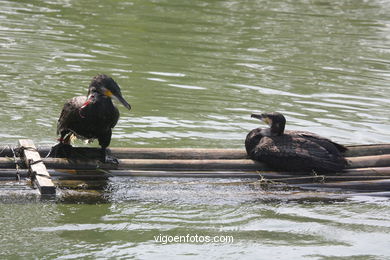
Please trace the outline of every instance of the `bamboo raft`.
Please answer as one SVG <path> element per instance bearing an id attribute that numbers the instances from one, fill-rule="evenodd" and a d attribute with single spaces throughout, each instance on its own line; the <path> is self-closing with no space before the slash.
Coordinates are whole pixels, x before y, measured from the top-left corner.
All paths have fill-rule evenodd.
<path id="1" fill-rule="evenodd" d="M 390 144 L 360 145 L 348 146 L 348 150 L 345 155 L 349 163 L 348 167 L 342 172 L 334 174 L 318 174 L 311 172 L 294 173 L 290 172 L 275 172 L 265 164 L 250 160 L 243 149 L 155 148 L 110 148 L 111 154 L 118 159 L 119 165 L 104 164 L 99 161 L 100 149 L 96 148 L 81 148 L 73 147 L 70 158 L 52 158 L 47 156 L 50 152 L 51 147 L 36 147 L 31 140 L 20 140 L 17 147 L 6 146 L 0 147 L 0 180 L 27 178 L 31 179 L 34 186 L 38 188 L 41 194 L 56 194 L 56 186 L 53 181 L 59 186 L 58 182 L 68 180 L 97 180 L 108 179 L 113 176 L 135 176 L 172 177 L 255 178 L 261 183 L 270 186 L 276 186 L 285 185 L 305 189 L 362 192 L 390 192 Z"/>

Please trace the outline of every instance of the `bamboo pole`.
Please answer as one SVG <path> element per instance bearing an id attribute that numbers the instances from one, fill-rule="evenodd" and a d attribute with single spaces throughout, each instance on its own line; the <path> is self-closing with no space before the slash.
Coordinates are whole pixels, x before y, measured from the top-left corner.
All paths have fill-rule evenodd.
<path id="1" fill-rule="evenodd" d="M 91 159 L 83 160 L 78 159 L 56 158 L 44 158 L 43 161 L 47 168 L 56 169 L 95 169 L 99 168 L 108 169 L 137 169 L 160 170 L 225 170 L 249 170 L 272 171 L 272 168 L 263 163 L 255 162 L 249 159 L 212 159 L 200 160 L 178 159 L 169 160 L 167 159 L 119 159 L 119 165 L 103 164 L 100 161 Z M 381 167 L 390 167 L 390 154 L 384 155 L 369 156 L 353 157 L 348 157 L 349 164 L 348 169 L 358 168 Z M 13 158 L 2 157 L 0 160 L 0 168 L 15 168 L 15 162 Z M 21 160 L 17 158 L 16 163 L 19 164 L 24 164 Z"/>
<path id="2" fill-rule="evenodd" d="M 4 169 L 11 168 L 15 168 L 16 164 L 21 165 L 25 163 L 19 158 L 16 159 L 16 163 L 15 160 L 13 158 L 5 157 L 0 157 L 0 168 Z"/>
<path id="3" fill-rule="evenodd" d="M 212 178 L 254 178 L 258 179 L 263 177 L 276 179 L 281 178 L 294 177 L 295 175 L 272 172 L 267 172 L 261 173 L 254 171 L 160 171 L 138 170 L 111 170 L 107 171 L 99 170 L 84 170 L 62 169 L 48 170 L 53 179 L 95 179 L 113 177 L 135 177 L 139 176 L 152 177 L 189 177 Z M 15 179 L 16 175 L 16 169 L 0 169 L 0 178 L 11 178 Z M 28 171 L 24 169 L 19 171 L 20 177 L 24 178 L 28 177 Z"/>
<path id="4" fill-rule="evenodd" d="M 293 186 L 306 189 L 317 189 L 321 188 L 325 189 L 342 190 L 346 190 L 369 191 L 390 191 L 390 179 L 383 179 L 381 180 L 377 180 L 355 181 L 343 181 L 337 182 L 315 183 L 293 184 Z"/>
<path id="5" fill-rule="evenodd" d="M 214 149 L 192 148 L 109 148 L 110 151 L 113 156 L 119 159 L 245 159 L 248 157 L 244 149 Z M 82 147 L 72 147 L 70 158 L 89 159 L 101 158 L 101 153 L 100 148 Z M 13 152 L 9 146 L 0 147 L 0 157 L 13 157 Z M 49 158 L 53 156 L 53 151 L 51 151 L 51 147 L 38 147 L 38 151 L 43 158 L 50 154 Z M 18 152 L 17 147 L 14 151 Z"/>
<path id="6" fill-rule="evenodd" d="M 244 149 L 215 149 L 193 148 L 110 148 L 112 155 L 120 159 L 244 159 L 248 158 Z M 390 144 L 375 144 L 371 145 L 355 145 L 347 146 L 348 150 L 344 155 L 348 157 L 365 156 L 375 155 L 390 154 Z M 72 157 L 81 158 L 100 158 L 100 148 L 82 147 L 72 147 Z M 0 146 L 0 157 L 13 157 L 12 149 L 17 150 L 17 148 L 10 146 Z M 49 153 L 52 147 L 43 146 L 38 148 L 38 151 L 42 157 L 46 157 Z"/>
<path id="7" fill-rule="evenodd" d="M 390 154 L 390 144 L 369 144 L 367 145 L 355 145 L 345 146 L 348 148 L 348 152 L 347 150 L 344 155 L 347 157 L 368 156 L 373 155 L 377 155 Z"/>
<path id="8" fill-rule="evenodd" d="M 69 170 L 65 169 L 63 170 L 49 170 L 54 183 L 58 186 L 66 188 L 89 189 L 100 189 L 97 187 L 91 186 L 90 183 L 106 183 L 106 179 L 111 176 L 128 177 L 134 177 L 138 176 L 149 177 L 183 177 L 192 178 L 196 177 L 203 178 L 208 178 L 212 177 L 221 178 L 252 178 L 259 179 L 259 184 L 265 184 L 269 187 L 277 187 L 281 185 L 285 185 L 307 189 L 331 189 L 336 190 L 377 191 L 387 191 L 390 186 L 390 177 L 386 176 L 336 176 L 332 175 L 328 176 L 321 175 L 317 176 L 305 176 L 283 175 L 278 175 L 279 173 L 270 172 L 270 173 L 265 172 L 260 175 L 256 172 L 236 172 L 232 171 L 222 172 L 217 172 L 209 171 L 205 172 L 197 171 L 162 172 L 146 171 L 122 170 L 112 170 L 107 173 L 88 170 L 81 171 Z M 250 182 L 240 181 L 236 184 L 256 184 L 252 181 Z M 16 176 L 11 174 L 11 168 L 8 177 Z M 22 172 L 25 177 L 28 172 Z M 71 183 L 80 183 L 75 185 Z"/>
<path id="9" fill-rule="evenodd" d="M 336 189 L 323 189 L 320 191 L 306 188 L 302 189 L 298 187 L 300 185 L 295 185 L 296 189 L 289 190 L 281 192 L 278 190 L 275 191 L 268 189 L 261 191 L 255 190 L 252 192 L 253 196 L 259 196 L 259 199 L 273 199 L 304 200 L 308 199 L 313 200 L 344 200 L 352 197 L 363 196 L 390 197 L 390 192 L 386 191 L 376 190 L 372 191 L 368 190 L 363 190 L 360 192 L 352 189 L 348 192 L 335 190 Z M 54 180 L 53 181 L 57 187 L 63 188 L 58 191 L 58 194 L 62 202 L 70 201 L 71 203 L 84 201 L 90 203 L 107 202 L 106 198 L 102 195 L 101 191 L 106 187 L 108 181 L 100 180 L 96 181 L 72 180 Z M 7 190 L 7 195 L 12 195 L 6 197 L 10 202 L 22 199 L 26 199 L 31 200 L 31 195 L 38 196 L 38 191 L 35 189 L 23 189 L 26 184 L 21 184 L 17 181 L 7 181 L 6 185 L 12 189 Z M 216 182 L 212 185 L 247 185 L 250 183 L 242 182 L 231 183 L 230 181 L 227 183 Z M 149 189 L 148 185 L 159 185 L 159 182 L 152 181 L 153 183 L 148 182 L 142 183 L 146 190 Z M 185 185 L 199 185 L 199 182 L 186 182 Z M 19 190 L 15 188 L 21 186 Z M 19 192 L 22 188 L 23 192 Z"/>
<path id="10" fill-rule="evenodd" d="M 291 184 L 295 184 L 316 183 L 323 183 L 340 182 L 361 181 L 379 180 L 390 179 L 390 177 L 388 176 L 343 176 L 321 175 L 315 175 L 313 176 L 304 176 L 281 178 L 268 178 L 266 179 L 267 181 L 284 183 Z"/>
<path id="11" fill-rule="evenodd" d="M 220 170 L 224 169 L 233 170 L 249 170 L 270 171 L 274 170 L 265 164 L 248 159 L 221 159 L 223 160 L 214 159 L 197 160 L 189 159 L 119 159 L 119 166 L 103 164 L 95 160 L 77 160 L 58 158 L 48 158 L 43 161 L 48 165 L 49 168 L 69 168 L 80 169 L 103 168 L 114 169 L 118 167 L 121 169 L 140 169 L 159 170 L 163 169 L 176 170 L 181 170 L 185 169 L 190 170 Z M 390 154 L 386 155 L 367 156 L 355 157 L 348 157 L 349 164 L 348 168 L 386 167 L 390 167 Z"/>
<path id="12" fill-rule="evenodd" d="M 145 169 L 156 170 L 160 169 L 181 170 L 185 169 L 188 170 L 224 170 L 222 169 L 231 170 L 271 170 L 268 166 L 262 163 L 256 162 L 246 159 L 238 159 L 234 160 L 230 159 L 218 160 L 190 160 L 186 159 L 178 160 L 158 160 L 136 159 L 120 159 L 120 168 L 141 169 Z"/>
<path id="13" fill-rule="evenodd" d="M 26 169 L 21 169 L 17 171 L 15 168 L 11 168 L 9 169 L 0 169 L 0 178 L 16 178 L 18 173 L 21 178 L 26 178 L 28 176 L 28 172 L 30 172 Z"/>
<path id="14" fill-rule="evenodd" d="M 97 160 L 77 160 L 62 158 L 47 158 L 42 160 L 48 168 L 55 169 L 74 169 L 78 170 L 89 169 L 136 169 L 159 170 L 220 170 L 226 169 L 231 170 L 270 170 L 270 168 L 263 164 L 249 160 L 161 160 L 151 159 L 153 160 L 145 159 L 119 159 L 119 165 L 103 164 Z M 0 167 L 5 168 L 11 168 L 14 164 L 4 158 L 0 158 Z"/>
<path id="15" fill-rule="evenodd" d="M 336 175 L 308 175 L 304 173 L 300 173 L 299 175 L 288 173 L 260 171 L 203 171 L 199 170 L 195 171 L 161 171 L 139 170 L 112 170 L 108 171 L 102 170 L 84 170 L 64 169 L 48 170 L 53 180 L 103 180 L 113 176 L 122 177 L 135 177 L 139 176 L 150 177 L 173 177 L 196 178 L 252 178 L 266 181 L 292 184 L 297 183 L 329 182 L 340 181 L 362 181 L 369 180 L 390 179 L 390 175 L 357 175 L 360 173 L 355 171 L 354 175 L 346 175 L 342 174 Z M 16 169 L 0 169 L 0 178 L 15 179 L 16 173 Z M 19 170 L 19 175 L 24 178 L 28 176 L 28 170 Z"/>
<path id="16" fill-rule="evenodd" d="M 118 165 L 103 164 L 96 159 L 100 157 L 100 148 L 72 148 L 71 158 L 46 158 L 42 160 L 56 184 L 66 187 L 73 187 L 70 183 L 82 183 L 87 181 L 105 184 L 106 179 L 112 176 L 138 176 L 159 177 L 240 178 L 254 178 L 272 185 L 290 185 L 305 189 L 323 189 L 369 191 L 382 192 L 390 189 L 390 144 L 379 144 L 375 145 L 364 145 L 348 146 L 348 150 L 345 154 L 349 163 L 347 169 L 340 173 L 314 176 L 309 173 L 275 172 L 265 164 L 249 160 L 244 149 L 156 148 L 112 148 L 111 153 L 120 160 Z M 16 174 L 15 164 L 24 165 L 17 148 L 4 146 L 0 149 L 0 178 L 15 178 Z M 38 151 L 44 158 L 49 152 L 51 147 L 38 147 Z M 28 177 L 28 171 L 24 169 L 18 169 L 20 177 Z M 85 187 L 78 184 L 75 187 Z"/>
<path id="17" fill-rule="evenodd" d="M 53 180 L 57 187 L 69 189 L 89 190 L 96 190 L 94 191 L 103 190 L 107 185 L 107 181 L 103 180 L 64 180 L 58 181 L 60 180 Z"/>
<path id="18" fill-rule="evenodd" d="M 347 159 L 349 163 L 349 167 L 347 168 L 357 168 L 378 167 L 385 167 L 390 166 L 390 154 L 385 154 L 383 155 L 362 156 L 356 157 L 348 157 Z"/>
<path id="19" fill-rule="evenodd" d="M 245 149 L 222 149 L 188 148 L 110 148 L 112 155 L 119 159 L 248 159 Z M 390 144 L 378 144 L 374 145 L 361 145 L 347 146 L 348 150 L 344 155 L 348 157 L 363 156 L 375 155 L 390 154 Z M 100 149 L 95 148 L 73 147 L 74 157 L 100 158 Z M 46 155 L 49 153 L 50 148 L 42 148 L 42 153 Z"/>
<path id="20" fill-rule="evenodd" d="M 379 176 L 389 176 L 390 178 L 390 167 L 370 167 L 368 168 L 362 168 L 346 169 L 342 172 L 342 176 L 371 176 L 375 175 Z"/>

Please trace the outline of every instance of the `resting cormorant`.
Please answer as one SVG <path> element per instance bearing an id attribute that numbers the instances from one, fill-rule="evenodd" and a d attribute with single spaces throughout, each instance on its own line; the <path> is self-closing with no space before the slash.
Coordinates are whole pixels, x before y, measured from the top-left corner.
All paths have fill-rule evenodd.
<path id="1" fill-rule="evenodd" d="M 123 104 L 126 108 L 130 110 L 131 106 L 122 96 L 121 91 L 117 83 L 109 76 L 102 74 L 94 77 L 90 84 L 87 96 L 78 96 L 71 99 L 65 103 L 58 121 L 57 128 L 57 132 L 60 136 L 59 140 L 60 144 L 56 146 L 66 145 L 70 145 L 70 140 L 73 135 L 81 139 L 92 140 L 97 138 L 101 147 L 102 162 L 117 163 L 116 159 L 108 155 L 106 148 L 110 145 L 112 129 L 116 124 L 119 118 L 119 112 L 117 108 L 113 103 L 111 98 L 114 97 Z"/>
<path id="2" fill-rule="evenodd" d="M 282 114 L 275 112 L 272 113 L 252 114 L 251 117 L 259 119 L 268 124 L 271 128 L 258 128 L 249 132 L 246 138 L 245 143 L 247 153 L 252 160 L 263 162 L 278 170 L 301 172 L 305 172 L 312 171 L 322 173 L 338 172 L 345 168 L 347 163 L 342 154 L 347 148 L 328 139 L 306 131 L 284 131 L 286 120 Z"/>

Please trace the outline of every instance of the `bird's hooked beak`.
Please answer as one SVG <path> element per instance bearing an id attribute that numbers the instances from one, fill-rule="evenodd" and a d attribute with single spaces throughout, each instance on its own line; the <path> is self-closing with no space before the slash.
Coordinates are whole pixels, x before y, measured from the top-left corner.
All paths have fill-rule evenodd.
<path id="1" fill-rule="evenodd" d="M 121 103 L 129 110 L 131 110 L 131 105 L 123 98 L 121 94 L 117 94 L 119 95 L 114 95 L 115 98 Z"/>
<path id="2" fill-rule="evenodd" d="M 251 114 L 252 119 L 253 118 L 256 118 L 262 121 L 271 126 L 272 124 L 272 120 L 265 114 Z"/>
<path id="3" fill-rule="evenodd" d="M 113 94 L 110 90 L 106 89 L 105 89 L 103 93 L 106 97 L 107 96 L 111 98 L 113 97 L 115 98 L 121 103 L 129 110 L 131 109 L 131 105 L 125 100 L 121 94 L 122 93 Z"/>

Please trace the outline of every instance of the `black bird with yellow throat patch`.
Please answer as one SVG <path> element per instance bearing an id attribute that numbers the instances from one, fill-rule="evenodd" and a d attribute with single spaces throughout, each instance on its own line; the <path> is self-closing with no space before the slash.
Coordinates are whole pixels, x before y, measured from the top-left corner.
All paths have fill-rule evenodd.
<path id="1" fill-rule="evenodd" d="M 347 148 L 328 139 L 317 135 L 313 133 L 304 131 L 285 131 L 286 118 L 281 114 L 273 111 L 274 113 L 252 114 L 251 117 L 259 119 L 268 124 L 271 128 L 256 128 L 249 132 L 246 138 L 245 143 L 246 150 L 251 159 L 265 163 L 275 169 L 280 170 L 298 172 L 311 172 L 326 173 L 337 172 L 343 170 L 347 164 L 347 162 L 342 154 Z"/>
<path id="2" fill-rule="evenodd" d="M 131 106 L 122 96 L 120 88 L 116 82 L 111 77 L 101 74 L 94 77 L 91 82 L 88 91 L 87 97 L 83 96 L 78 96 L 71 99 L 65 103 L 57 124 L 57 132 L 60 136 L 59 141 L 61 142 L 56 146 L 70 145 L 71 136 L 75 136 L 80 139 L 89 140 L 98 139 L 99 143 L 101 147 L 102 161 L 109 163 L 119 163 L 116 159 L 108 155 L 107 148 L 110 144 L 112 133 L 112 128 L 116 125 L 119 118 L 119 112 L 116 106 L 112 103 L 112 98 L 116 98 L 121 103 L 130 110 Z"/>

